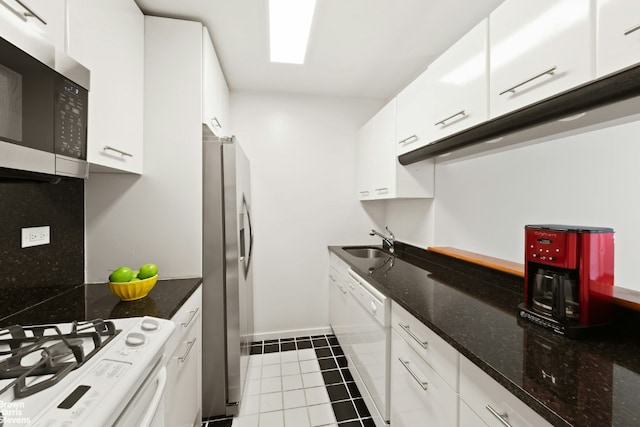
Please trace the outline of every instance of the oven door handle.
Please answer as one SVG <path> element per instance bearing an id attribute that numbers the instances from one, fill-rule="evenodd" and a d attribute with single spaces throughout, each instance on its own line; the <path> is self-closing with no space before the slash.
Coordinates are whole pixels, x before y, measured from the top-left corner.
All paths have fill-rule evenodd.
<path id="1" fill-rule="evenodd" d="M 167 376 L 167 371 L 164 365 L 159 371 L 156 377 L 155 381 L 157 381 L 157 387 L 154 395 L 151 401 L 148 409 L 139 426 L 142 427 L 150 427 L 153 420 L 156 414 L 164 394 L 166 386 Z"/>

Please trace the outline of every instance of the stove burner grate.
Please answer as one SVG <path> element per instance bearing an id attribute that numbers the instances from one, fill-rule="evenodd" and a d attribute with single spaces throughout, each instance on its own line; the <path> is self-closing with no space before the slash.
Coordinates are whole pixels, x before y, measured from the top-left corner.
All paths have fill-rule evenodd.
<path id="1" fill-rule="evenodd" d="M 15 397 L 26 397 L 56 384 L 70 372 L 83 364 L 114 338 L 121 331 L 116 329 L 113 322 L 100 319 L 96 319 L 88 321 L 75 321 L 71 323 L 71 331 L 63 334 L 56 324 L 29 326 L 14 325 L 0 330 L 0 346 L 9 350 L 0 350 L 0 379 L 16 378 L 0 391 L 0 396 L 13 387 Z M 27 378 L 41 375 L 51 375 L 51 377 L 29 385 L 25 384 Z M 83 344 L 88 338 L 94 347 L 85 355 Z M 22 364 L 27 358 L 38 358 L 37 352 L 40 352 L 38 360 L 34 363 Z"/>

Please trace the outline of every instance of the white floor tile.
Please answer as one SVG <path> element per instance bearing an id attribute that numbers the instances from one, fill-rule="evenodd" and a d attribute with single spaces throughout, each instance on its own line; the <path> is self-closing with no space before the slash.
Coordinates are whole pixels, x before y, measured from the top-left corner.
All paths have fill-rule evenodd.
<path id="1" fill-rule="evenodd" d="M 292 390 L 283 392 L 283 406 L 285 410 L 295 408 L 304 407 L 307 405 L 304 391 L 301 389 L 297 390 Z"/>
<path id="2" fill-rule="evenodd" d="M 284 411 L 285 427 L 310 427 L 309 418 L 307 408 L 297 408 L 295 409 L 289 409 Z"/>
<path id="3" fill-rule="evenodd" d="M 281 353 L 281 361 L 282 363 L 291 362 L 297 362 L 298 360 L 298 352 L 296 351 L 286 351 Z"/>
<path id="4" fill-rule="evenodd" d="M 298 374 L 297 375 L 283 376 L 282 379 L 282 390 L 285 391 L 298 389 L 302 389 L 303 385 L 302 376 Z"/>
<path id="5" fill-rule="evenodd" d="M 281 365 L 279 364 L 275 364 L 271 365 L 267 365 L 262 367 L 262 373 L 261 377 L 263 378 L 279 377 L 282 375 L 281 370 Z"/>
<path id="6" fill-rule="evenodd" d="M 283 396 L 282 392 L 272 393 L 264 394 L 260 395 L 260 413 L 270 412 L 283 409 Z"/>
<path id="7" fill-rule="evenodd" d="M 279 364 L 280 362 L 280 353 L 278 352 L 273 352 L 275 353 L 270 353 L 264 354 L 262 360 L 262 364 L 263 366 L 275 364 Z"/>
<path id="8" fill-rule="evenodd" d="M 261 379 L 262 366 L 258 365 L 254 366 L 248 367 L 247 372 L 247 380 Z"/>
<path id="9" fill-rule="evenodd" d="M 251 396 L 246 396 L 240 404 L 239 413 L 240 416 L 255 414 L 258 414 L 260 411 L 260 395 L 253 395 Z"/>
<path id="10" fill-rule="evenodd" d="M 253 380 L 247 380 L 245 386 L 244 395 L 248 396 L 260 394 L 261 383 L 261 379 L 257 379 Z"/>
<path id="11" fill-rule="evenodd" d="M 282 376 L 292 375 L 301 373 L 300 366 L 300 365 L 296 360 L 295 362 L 283 363 L 280 365 L 281 369 L 281 372 Z"/>
<path id="12" fill-rule="evenodd" d="M 306 388 L 304 390 L 306 399 L 308 405 L 314 405 L 321 404 L 330 403 L 329 396 L 325 386 L 320 387 Z"/>
<path id="13" fill-rule="evenodd" d="M 304 388 L 308 388 L 320 386 L 324 386 L 324 381 L 322 376 L 320 372 L 313 372 L 309 373 L 302 374 L 302 379 Z"/>
<path id="14" fill-rule="evenodd" d="M 257 366 L 261 366 L 262 364 L 263 355 L 261 354 L 255 354 L 249 356 L 249 362 L 248 366 L 250 367 Z"/>
<path id="15" fill-rule="evenodd" d="M 276 377 L 272 378 L 268 378 L 262 379 L 261 384 L 261 394 L 282 391 L 282 382 L 281 377 Z"/>
<path id="16" fill-rule="evenodd" d="M 259 414 L 254 414 L 256 415 L 239 416 L 233 419 L 232 427 L 259 427 Z"/>
<path id="17" fill-rule="evenodd" d="M 259 419 L 259 426 L 264 427 L 284 427 L 283 411 L 274 411 L 276 412 L 261 413 Z"/>
<path id="18" fill-rule="evenodd" d="M 318 372 L 320 371 L 320 367 L 319 363 L 317 359 L 313 359 L 315 360 L 305 360 L 300 362 L 300 369 L 302 373 L 314 372 Z"/>
<path id="19" fill-rule="evenodd" d="M 304 349 L 298 351 L 298 358 L 300 361 L 307 360 L 312 360 L 317 359 L 316 354 L 314 349 Z"/>
<path id="20" fill-rule="evenodd" d="M 336 419 L 333 410 L 330 404 L 324 404 L 320 405 L 316 405 L 307 407 L 309 414 L 312 427 L 313 426 L 321 426 L 329 424 L 336 424 Z"/>

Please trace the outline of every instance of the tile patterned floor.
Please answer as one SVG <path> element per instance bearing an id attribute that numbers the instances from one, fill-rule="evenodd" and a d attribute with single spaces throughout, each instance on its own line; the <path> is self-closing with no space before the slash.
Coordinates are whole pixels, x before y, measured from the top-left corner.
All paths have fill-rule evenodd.
<path id="1" fill-rule="evenodd" d="M 317 336 L 265 341 L 252 344 L 248 375 L 239 415 L 235 418 L 203 421 L 202 427 L 317 427 L 321 426 L 338 427 L 374 427 L 374 424 L 347 366 L 347 361 L 334 335 L 321 335 Z"/>

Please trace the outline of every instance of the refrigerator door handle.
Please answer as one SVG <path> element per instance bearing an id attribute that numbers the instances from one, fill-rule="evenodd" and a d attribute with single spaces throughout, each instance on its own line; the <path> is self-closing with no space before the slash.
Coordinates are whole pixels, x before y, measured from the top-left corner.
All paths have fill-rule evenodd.
<path id="1" fill-rule="evenodd" d="M 250 210 L 244 194 L 243 195 L 243 210 L 246 214 L 247 220 L 247 224 L 249 235 L 249 241 L 248 250 L 243 260 L 243 272 L 245 279 L 247 276 L 250 268 L 251 260 L 253 245 L 253 235 L 251 217 Z"/>

